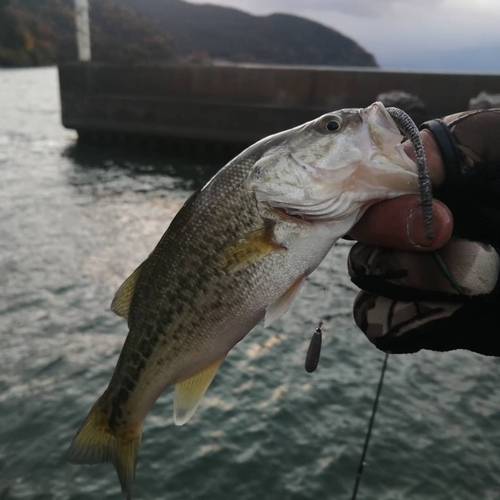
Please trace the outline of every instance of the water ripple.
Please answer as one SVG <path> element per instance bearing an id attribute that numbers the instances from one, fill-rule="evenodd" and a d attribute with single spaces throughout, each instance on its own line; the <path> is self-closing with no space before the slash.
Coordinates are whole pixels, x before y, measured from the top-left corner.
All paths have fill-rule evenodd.
<path id="1" fill-rule="evenodd" d="M 215 166 L 168 156 L 75 147 L 75 134 L 61 129 L 55 68 L 0 72 L 0 351 L 0 494 L 16 500 L 120 499 L 118 482 L 112 467 L 68 467 L 63 455 L 92 403 L 106 387 L 126 334 L 126 323 L 108 310 L 114 292 L 124 279 L 146 257 L 192 189 L 207 181 Z M 267 331 L 259 326 L 229 354 L 193 421 L 180 429 L 172 424 L 172 390 L 161 396 L 146 421 L 137 474 L 136 498 L 183 500 L 238 498 L 242 500 L 273 499 L 349 498 L 383 358 L 352 325 L 351 306 L 356 290 L 347 277 L 345 263 L 350 243 L 343 241 L 308 281 L 294 308 Z M 391 356 L 359 498 L 383 500 L 400 499 L 499 499 L 500 415 L 499 361 L 463 352 L 443 354 L 423 352 L 413 356 Z M 320 366 L 312 376 L 303 367 L 309 340 L 319 316 L 325 317 L 324 344 Z"/>

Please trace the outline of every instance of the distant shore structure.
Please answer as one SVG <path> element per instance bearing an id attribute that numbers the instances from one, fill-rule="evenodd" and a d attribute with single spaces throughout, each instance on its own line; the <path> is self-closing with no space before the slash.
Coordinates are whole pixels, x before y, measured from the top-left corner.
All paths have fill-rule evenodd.
<path id="1" fill-rule="evenodd" d="M 219 63 L 212 61 L 202 64 L 179 62 L 175 64 L 121 64 L 92 62 L 89 8 L 89 0 L 74 0 L 78 62 L 59 64 L 59 75 L 63 126 L 78 131 L 80 140 L 88 142 L 116 141 L 124 145 L 128 144 L 154 141 L 167 144 L 174 142 L 190 143 L 248 145 L 268 135 L 293 127 L 336 109 L 365 107 L 377 100 L 387 98 L 387 105 L 396 105 L 390 100 L 397 96 L 403 101 L 397 103 L 402 109 L 409 98 L 420 103 L 417 110 L 410 107 L 406 111 L 418 121 L 466 110 L 472 97 L 483 91 L 500 95 L 500 74 L 466 74 L 409 72 L 349 67 Z"/>
<path id="2" fill-rule="evenodd" d="M 466 110 L 469 104 L 469 99 L 483 91 L 495 94 L 500 93 L 500 74 L 472 74 L 405 72 L 353 68 L 242 64 L 209 65 L 151 64 L 109 64 L 90 62 L 75 62 L 59 65 L 59 71 L 63 126 L 78 132 L 80 138 L 85 141 L 117 140 L 124 145 L 144 140 L 168 144 L 170 140 L 183 142 L 248 145 L 266 136 L 295 126 L 337 109 L 366 107 L 376 100 L 380 94 L 398 89 L 418 96 L 423 102 L 430 118 L 442 116 Z"/>
<path id="3" fill-rule="evenodd" d="M 78 54 L 79 61 L 85 62 L 87 61 L 91 61 L 91 46 L 90 31 L 89 8 L 88 0 L 74 0 L 75 10 L 75 16 L 76 34 Z"/>

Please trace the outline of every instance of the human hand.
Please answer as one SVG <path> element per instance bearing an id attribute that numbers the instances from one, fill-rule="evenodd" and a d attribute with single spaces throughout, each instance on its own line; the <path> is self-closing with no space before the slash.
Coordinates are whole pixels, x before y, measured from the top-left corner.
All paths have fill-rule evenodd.
<path id="1" fill-rule="evenodd" d="M 371 207 L 349 234 L 360 243 L 353 246 L 349 256 L 349 272 L 352 280 L 361 290 L 354 303 L 354 319 L 367 338 L 381 350 L 393 353 L 408 353 L 426 349 L 441 351 L 465 349 L 489 355 L 500 356 L 500 337 L 491 334 L 497 329 L 500 298 L 500 152 L 497 139 L 500 127 L 500 109 L 480 114 L 466 113 L 447 117 L 441 122 L 432 124 L 433 132 L 440 135 L 439 146 L 428 129 L 421 132 L 432 182 L 437 196 L 446 201 L 433 200 L 435 239 L 430 242 L 426 240 L 419 196 L 413 195 L 385 201 Z M 412 146 L 406 144 L 407 155 L 414 158 Z M 446 151 L 446 183 L 444 161 L 439 152 Z"/>
<path id="2" fill-rule="evenodd" d="M 426 238 L 420 199 L 418 195 L 408 195 L 380 202 L 370 207 L 361 219 L 350 232 L 349 236 L 362 243 L 404 250 L 423 251 L 430 251 L 438 249 L 445 245 L 451 236 L 453 228 L 453 218 L 449 209 L 441 202 L 433 199 L 434 222 L 433 220 L 434 238 L 431 242 Z M 437 144 L 430 132 L 423 130 L 421 135 L 426 153 L 430 177 L 434 188 L 439 187 L 443 183 L 445 174 L 443 161 Z M 415 153 L 411 144 L 407 141 L 404 145 L 407 155 L 416 161 Z"/>

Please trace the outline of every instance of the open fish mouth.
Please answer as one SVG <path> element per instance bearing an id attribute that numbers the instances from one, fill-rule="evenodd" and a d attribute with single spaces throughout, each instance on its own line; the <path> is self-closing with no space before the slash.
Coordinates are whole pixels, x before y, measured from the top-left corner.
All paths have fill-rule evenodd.
<path id="1" fill-rule="evenodd" d="M 403 137 L 396 123 L 382 103 L 375 103 L 366 108 L 351 109 L 325 115 L 301 128 L 300 133 L 311 138 L 310 142 L 305 141 L 294 143 L 292 135 L 285 145 L 268 151 L 255 164 L 247 179 L 247 189 L 254 194 L 263 216 L 271 211 L 307 221 L 333 222 L 342 220 L 356 212 L 361 215 L 371 204 L 381 200 L 405 194 L 418 193 L 418 182 L 415 163 L 406 155 L 401 144 Z M 335 125 L 330 133 L 328 127 L 331 123 Z"/>

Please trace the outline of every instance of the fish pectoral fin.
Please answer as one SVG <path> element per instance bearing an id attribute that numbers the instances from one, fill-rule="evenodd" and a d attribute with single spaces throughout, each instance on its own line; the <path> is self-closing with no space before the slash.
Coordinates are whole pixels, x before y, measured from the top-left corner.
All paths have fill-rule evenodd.
<path id="1" fill-rule="evenodd" d="M 137 282 L 141 273 L 143 267 L 146 261 L 144 261 L 125 281 L 119 288 L 114 297 L 111 306 L 111 310 L 121 317 L 128 318 L 129 309 Z"/>
<path id="2" fill-rule="evenodd" d="M 264 324 L 265 328 L 269 326 L 282 316 L 290 307 L 305 281 L 307 275 L 302 275 L 294 281 L 290 288 L 276 301 L 267 307 Z"/>
<path id="3" fill-rule="evenodd" d="M 226 356 L 212 363 L 193 376 L 175 384 L 174 409 L 174 423 L 179 426 L 187 423 L 194 413 L 202 399 L 210 384 L 215 376 L 220 365 Z"/>
<path id="4" fill-rule="evenodd" d="M 274 225 L 272 223 L 261 229 L 248 233 L 240 238 L 223 252 L 221 256 L 222 267 L 231 273 L 242 269 L 250 265 L 273 252 L 286 252 L 286 247 L 276 242 L 274 238 Z"/>

